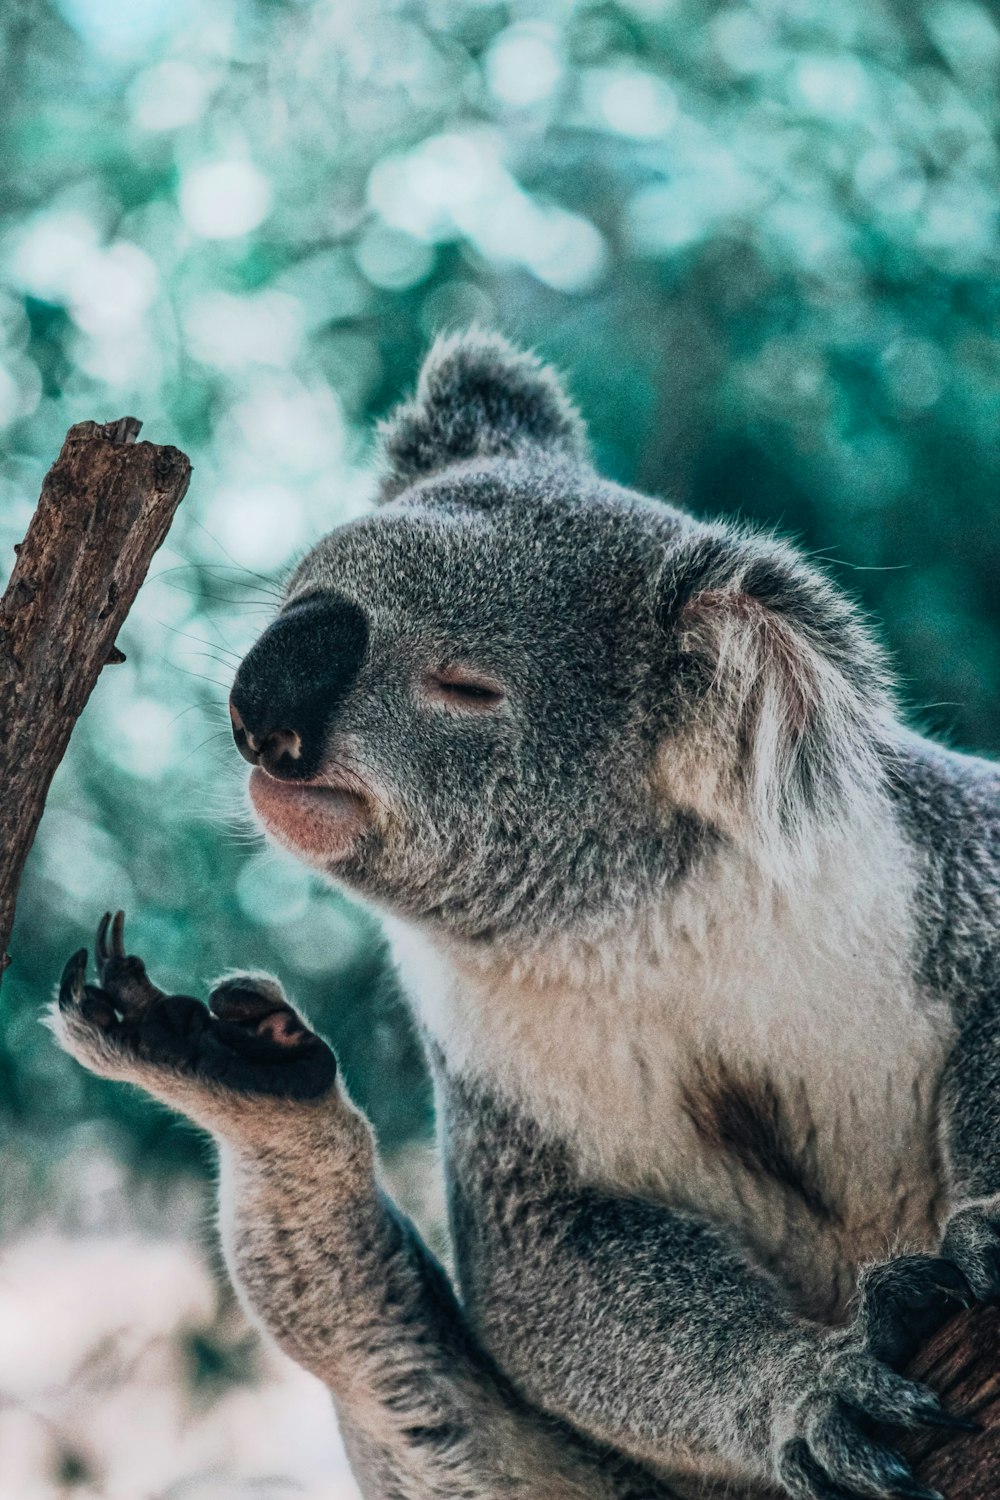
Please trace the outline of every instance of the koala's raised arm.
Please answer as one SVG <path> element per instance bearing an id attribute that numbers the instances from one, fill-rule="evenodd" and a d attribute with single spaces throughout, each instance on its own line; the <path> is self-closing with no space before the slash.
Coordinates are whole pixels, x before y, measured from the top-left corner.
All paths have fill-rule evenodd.
<path id="1" fill-rule="evenodd" d="M 96 940 L 99 985 L 86 983 L 87 951 L 76 953 L 65 972 L 51 1022 L 61 1045 L 94 1073 L 136 1084 L 214 1134 L 222 1159 L 220 1231 L 228 1267 L 247 1310 L 287 1354 L 325 1383 L 332 1393 L 354 1470 L 366 1500 L 668 1500 L 672 1493 L 653 1476 L 587 1442 L 517 1397 L 471 1336 L 444 1271 L 377 1184 L 372 1132 L 339 1086 L 333 1054 L 292 1009 L 276 981 L 256 974 L 227 979 L 214 988 L 207 1007 L 190 996 L 166 995 L 151 982 L 140 959 L 125 955 L 120 916 L 111 937 L 106 917 Z"/>

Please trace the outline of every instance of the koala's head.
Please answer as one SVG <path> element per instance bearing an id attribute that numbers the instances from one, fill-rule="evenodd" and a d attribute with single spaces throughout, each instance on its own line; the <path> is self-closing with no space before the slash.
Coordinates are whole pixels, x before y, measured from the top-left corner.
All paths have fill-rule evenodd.
<path id="1" fill-rule="evenodd" d="M 238 669 L 231 704 L 236 743 L 253 766 L 249 795 L 269 834 L 325 873 L 390 911 L 478 939 L 612 922 L 667 889 L 721 846 L 738 842 L 766 856 L 804 846 L 809 828 L 843 816 L 874 779 L 885 695 L 878 658 L 847 602 L 780 544 L 694 519 L 601 479 L 589 463 L 582 423 L 550 370 L 493 335 L 440 340 L 424 364 L 416 395 L 381 428 L 382 508 L 325 536 L 289 579 L 283 608 Z"/>

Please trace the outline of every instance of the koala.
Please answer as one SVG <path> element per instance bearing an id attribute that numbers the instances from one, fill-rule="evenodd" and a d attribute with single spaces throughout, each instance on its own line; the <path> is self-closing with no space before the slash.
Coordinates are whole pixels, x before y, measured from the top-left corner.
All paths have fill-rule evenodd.
<path id="1" fill-rule="evenodd" d="M 98 984 L 87 983 L 87 950 L 69 960 L 51 1022 L 64 1046 L 94 1072 L 135 1082 L 212 1131 L 222 1154 L 221 1223 L 228 1264 L 250 1310 L 283 1348 L 330 1387 L 364 1495 L 386 1500 L 785 1494 L 802 1500 L 931 1499 L 893 1446 L 892 1429 L 975 1426 L 897 1368 L 954 1309 L 1000 1296 L 1000 780 L 995 766 L 931 744 L 901 724 L 886 660 L 855 606 L 782 541 L 725 522 L 707 523 L 601 478 L 591 463 L 583 423 L 552 369 L 492 334 L 472 333 L 437 341 L 408 400 L 380 428 L 379 508 L 325 536 L 291 573 L 280 610 L 237 670 L 230 710 L 254 814 L 269 837 L 380 913 L 434 1073 L 455 1285 L 381 1189 L 371 1132 L 340 1086 L 333 1057 L 268 975 L 230 977 L 203 1003 L 159 991 L 106 918 L 97 936 Z"/>

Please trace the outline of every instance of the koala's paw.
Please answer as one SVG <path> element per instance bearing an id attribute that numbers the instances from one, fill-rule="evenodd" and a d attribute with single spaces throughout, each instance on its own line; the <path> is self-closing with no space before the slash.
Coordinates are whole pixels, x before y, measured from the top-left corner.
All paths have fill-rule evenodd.
<path id="1" fill-rule="evenodd" d="M 947 1414 L 934 1392 L 904 1378 L 844 1338 L 829 1344 L 806 1389 L 782 1420 L 775 1469 L 777 1479 L 794 1500 L 856 1500 L 905 1496 L 907 1500 L 942 1500 L 938 1493 L 918 1483 L 900 1454 L 873 1435 L 882 1424 L 912 1429 L 927 1426 L 979 1430 L 977 1426 Z"/>
<path id="2" fill-rule="evenodd" d="M 305 1027 L 274 980 L 261 976 L 232 977 L 221 982 L 210 995 L 209 1006 L 188 995 L 167 995 L 150 981 L 142 960 L 125 952 L 123 912 L 113 918 L 106 914 L 98 927 L 95 955 L 99 986 L 86 982 L 88 951 L 82 948 L 66 963 L 51 1020 L 56 1036 L 65 1049 L 96 1074 L 141 1083 L 155 1093 L 163 1093 L 162 1079 L 172 1077 L 241 1093 L 292 1099 L 316 1099 L 327 1093 L 336 1079 L 336 1061 L 329 1046 Z"/>
<path id="3" fill-rule="evenodd" d="M 967 1278 L 953 1259 L 923 1254 L 904 1256 L 865 1268 L 858 1279 L 859 1307 L 854 1327 L 865 1347 L 877 1358 L 894 1367 L 904 1365 L 938 1329 L 961 1309 L 972 1306 L 975 1298 Z"/>
<path id="4" fill-rule="evenodd" d="M 940 1252 L 958 1267 L 978 1302 L 995 1302 L 1000 1300 L 1000 1200 L 995 1199 L 981 1204 L 974 1204 L 957 1211 L 948 1222 Z"/>

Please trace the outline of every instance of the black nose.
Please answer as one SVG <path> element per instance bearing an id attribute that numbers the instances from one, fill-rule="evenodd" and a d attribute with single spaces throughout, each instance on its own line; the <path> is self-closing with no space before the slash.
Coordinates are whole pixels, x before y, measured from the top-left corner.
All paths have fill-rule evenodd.
<path id="1" fill-rule="evenodd" d="M 316 595 L 288 607 L 265 631 L 239 666 L 230 698 L 230 711 L 236 745 L 246 760 L 261 765 L 272 775 L 290 780 L 314 777 L 322 763 L 325 745 L 337 712 L 357 676 L 367 648 L 368 632 L 364 615 L 354 603 L 332 595 Z"/>

